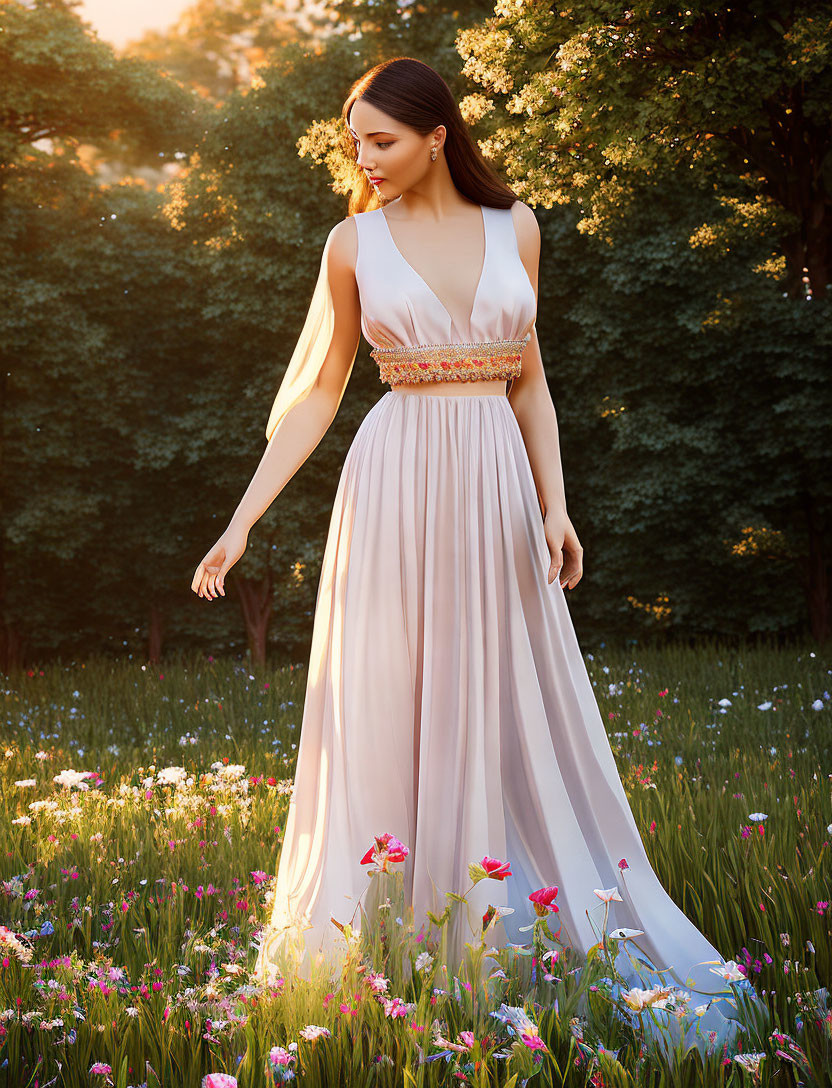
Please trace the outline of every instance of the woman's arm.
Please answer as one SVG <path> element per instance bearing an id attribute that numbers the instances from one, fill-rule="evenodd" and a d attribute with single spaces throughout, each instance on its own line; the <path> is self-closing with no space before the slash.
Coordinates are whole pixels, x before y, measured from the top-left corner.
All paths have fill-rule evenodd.
<path id="1" fill-rule="evenodd" d="M 513 381 L 508 398 L 521 430 L 536 486 L 551 556 L 548 581 L 552 582 L 561 568 L 561 584 L 566 588 L 574 588 L 582 575 L 582 549 L 567 513 L 557 417 L 546 379 L 536 331 L 533 327 L 531 337 L 523 352 L 520 376 Z M 512 208 L 520 255 L 537 298 L 540 249 L 540 231 L 533 210 L 518 200 Z"/>
<path id="2" fill-rule="evenodd" d="M 224 595 L 224 578 L 227 571 L 243 554 L 250 529 L 264 513 L 319 444 L 335 417 L 357 352 L 360 336 L 361 309 L 355 273 L 357 250 L 356 224 L 349 217 L 333 228 L 327 256 L 326 271 L 334 313 L 334 323 L 329 347 L 314 385 L 306 396 L 291 407 L 282 418 L 266 447 L 260 462 L 223 535 L 199 565 L 192 581 L 192 589 L 200 596 L 216 597 L 218 591 Z"/>

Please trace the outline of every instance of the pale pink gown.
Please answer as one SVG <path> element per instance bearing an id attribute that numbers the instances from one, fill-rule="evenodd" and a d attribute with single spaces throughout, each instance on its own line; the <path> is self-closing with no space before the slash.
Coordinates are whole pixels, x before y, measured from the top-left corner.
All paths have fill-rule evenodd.
<path id="1" fill-rule="evenodd" d="M 344 939 L 330 917 L 359 926 L 358 902 L 368 889 L 367 867 L 359 863 L 376 836 L 390 831 L 411 850 L 402 868 L 418 931 L 428 909 L 441 914 L 445 893 L 469 888 L 468 865 L 487 856 L 509 862 L 513 876 L 502 882 L 483 879 L 469 895 L 475 920 L 492 904 L 515 908 L 491 933 L 489 944 L 528 943 L 531 934 L 518 931 L 534 917 L 528 894 L 556 883 L 560 910 L 551 920 L 564 942 L 584 951 L 597 941 L 605 907 L 594 891 L 617 886 L 624 902 L 612 902 L 608 926 L 644 930 L 639 942 L 657 966 L 670 969 L 680 985 L 710 994 L 726 993 L 725 983 L 702 962 L 722 963 L 720 953 L 670 898 L 651 868 L 622 784 L 559 581 L 546 582 L 550 559 L 534 480 L 520 427 L 506 395 L 466 395 L 461 381 L 450 396 L 391 387 L 364 417 L 346 456 L 337 490 L 320 577 L 294 790 L 278 870 L 273 914 L 260 951 L 259 972 L 292 962 L 280 956 L 292 946 L 304 954 L 294 969 L 308 979 L 311 957 L 319 951 L 337 966 Z M 468 328 L 457 329 L 446 307 L 399 251 L 381 208 L 356 215 L 359 244 L 356 270 L 364 336 L 375 347 L 473 343 L 529 337 L 536 314 L 535 294 L 520 258 L 511 211 L 483 206 L 485 257 Z M 454 934 L 454 948 L 473 938 L 467 928 Z M 724 1022 L 713 1005 L 708 1026 Z M 622 877 L 617 864 L 624 857 L 630 867 Z"/>

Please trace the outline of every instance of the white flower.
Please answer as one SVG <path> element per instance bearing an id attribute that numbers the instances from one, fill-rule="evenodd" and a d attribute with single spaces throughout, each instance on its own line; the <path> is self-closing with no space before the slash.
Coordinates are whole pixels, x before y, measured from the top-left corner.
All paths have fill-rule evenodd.
<path id="1" fill-rule="evenodd" d="M 184 767 L 175 766 L 165 768 L 159 771 L 156 777 L 157 783 L 161 785 L 179 785 L 186 777 L 186 772 Z"/>
<path id="2" fill-rule="evenodd" d="M 31 816 L 23 815 L 18 817 L 11 821 L 14 825 L 22 826 L 26 826 L 31 824 Z"/>
<path id="3" fill-rule="evenodd" d="M 15 782 L 15 786 L 22 788 L 32 787 L 36 785 L 36 779 L 23 779 Z"/>
<path id="4" fill-rule="evenodd" d="M 760 822 L 768 818 L 766 813 L 759 812 L 749 814 L 748 818 L 755 822 Z"/>
<path id="5" fill-rule="evenodd" d="M 308 1041 L 312 1041 L 320 1037 L 330 1037 L 331 1033 L 329 1029 L 312 1024 L 306 1026 L 299 1031 L 299 1035 Z"/>
<path id="6" fill-rule="evenodd" d="M 737 964 L 734 960 L 730 960 L 717 967 L 710 967 L 710 971 L 730 982 L 744 980 L 746 976 L 739 968 Z"/>
<path id="7" fill-rule="evenodd" d="M 823 709 L 823 704 L 822 700 L 818 698 L 812 704 L 812 710 L 819 711 Z"/>
<path id="8" fill-rule="evenodd" d="M 603 901 L 608 903 L 613 900 L 623 902 L 617 887 L 615 887 L 608 889 L 594 889 L 594 894 Z"/>
<path id="9" fill-rule="evenodd" d="M 672 999 L 674 991 L 672 987 L 658 985 L 648 990 L 635 987 L 628 991 L 622 992 L 621 996 L 625 1003 L 636 1012 L 650 1006 L 663 1009 L 667 1003 L 668 999 Z"/>
<path id="10" fill-rule="evenodd" d="M 415 967 L 418 972 L 424 969 L 430 969 L 433 963 L 433 957 L 426 951 L 422 951 L 415 961 Z"/>
<path id="11" fill-rule="evenodd" d="M 771 701 L 766 701 L 758 705 L 758 709 L 765 711 L 766 710 L 771 709 L 772 705 L 773 705 Z"/>
<path id="12" fill-rule="evenodd" d="M 68 769 L 53 777 L 53 781 L 58 784 L 65 787 L 70 788 L 74 786 L 80 788 L 88 788 L 84 780 L 88 777 L 90 777 L 95 773 L 90 771 L 76 771 L 72 769 Z"/>
<path id="13" fill-rule="evenodd" d="M 718 705 L 722 707 L 727 707 L 732 705 L 731 700 L 727 698 L 723 698 L 719 700 Z"/>

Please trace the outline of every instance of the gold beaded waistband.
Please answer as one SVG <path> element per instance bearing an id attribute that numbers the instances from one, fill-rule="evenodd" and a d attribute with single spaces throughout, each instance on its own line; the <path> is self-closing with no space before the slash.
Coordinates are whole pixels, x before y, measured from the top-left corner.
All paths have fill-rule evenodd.
<path id="1" fill-rule="evenodd" d="M 462 381 L 512 379 L 520 376 L 522 351 L 528 342 L 528 338 L 520 340 L 500 340 L 489 342 L 430 345 L 413 347 L 375 348 L 369 353 L 379 366 L 380 380 L 391 385 L 433 381 Z"/>

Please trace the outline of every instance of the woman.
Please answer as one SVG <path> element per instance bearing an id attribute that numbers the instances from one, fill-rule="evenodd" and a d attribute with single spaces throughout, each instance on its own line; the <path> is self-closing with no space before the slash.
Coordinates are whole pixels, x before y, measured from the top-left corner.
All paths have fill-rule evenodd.
<path id="1" fill-rule="evenodd" d="M 493 944 L 523 943 L 534 891 L 557 884 L 561 941 L 584 951 L 597 942 L 606 906 L 609 927 L 644 931 L 639 942 L 659 967 L 669 967 L 681 986 L 708 995 L 727 992 L 724 981 L 705 964 L 721 964 L 721 956 L 668 896 L 650 866 L 625 795 L 562 592 L 582 578 L 582 549 L 566 509 L 555 410 L 547 387 L 535 330 L 540 235 L 534 215 L 491 170 L 473 142 L 447 85 L 431 67 L 406 57 L 374 67 L 354 85 L 342 111 L 361 181 L 348 216 L 329 233 L 309 315 L 271 411 L 265 454 L 227 530 L 196 569 L 192 587 L 200 597 L 224 594 L 225 575 L 243 553 L 250 529 L 321 440 L 340 404 L 363 330 L 383 379 L 391 386 L 363 419 L 342 467 L 321 571 L 295 783 L 276 882 L 274 909 L 256 970 L 264 975 L 292 945 L 302 955 L 301 974 L 344 942 L 336 922 L 358 924 L 358 903 L 368 884 L 362 857 L 387 832 L 405 844 L 404 889 L 418 928 L 429 910 L 442 913 L 446 891 L 467 891 L 469 863 L 487 858 L 509 863 L 510 877 L 479 881 L 467 897 L 476 919 L 491 905 L 513 908 L 493 929 Z M 460 913 L 449 949 L 457 964 L 471 935 Z M 615 888 L 622 899 L 605 904 L 595 892 Z"/>

